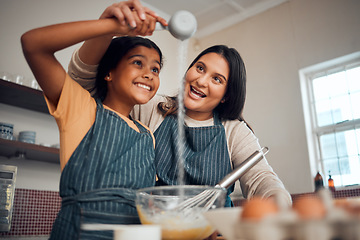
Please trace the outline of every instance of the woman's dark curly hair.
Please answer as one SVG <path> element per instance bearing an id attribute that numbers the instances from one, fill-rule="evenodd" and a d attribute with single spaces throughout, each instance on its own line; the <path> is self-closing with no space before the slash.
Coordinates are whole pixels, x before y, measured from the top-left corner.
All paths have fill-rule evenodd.
<path id="1" fill-rule="evenodd" d="M 123 37 L 119 37 L 112 39 L 112 40 L 106 52 L 102 58 L 99 64 L 97 71 L 95 86 L 96 92 L 95 97 L 99 97 L 103 102 L 108 92 L 107 83 L 104 79 L 109 72 L 117 67 L 118 64 L 125 55 L 132 49 L 138 46 L 143 46 L 151 49 L 155 49 L 158 53 L 160 58 L 160 68 L 163 64 L 163 58 L 162 53 L 158 46 L 152 41 L 146 38 L 138 37 L 125 36 Z"/>
<path id="2" fill-rule="evenodd" d="M 214 110 L 218 115 L 220 119 L 227 120 L 231 120 L 238 119 L 244 121 L 242 115 L 245 103 L 246 93 L 246 72 L 245 65 L 240 55 L 236 49 L 228 47 L 224 45 L 216 45 L 206 49 L 199 54 L 193 61 L 190 65 L 188 70 L 204 55 L 210 53 L 216 53 L 224 57 L 228 63 L 230 72 L 229 73 L 227 88 L 224 98 L 225 102 L 218 105 Z M 169 97 L 167 103 L 159 103 L 158 107 L 162 112 L 165 116 L 168 115 L 175 114 L 178 108 L 177 97 Z"/>

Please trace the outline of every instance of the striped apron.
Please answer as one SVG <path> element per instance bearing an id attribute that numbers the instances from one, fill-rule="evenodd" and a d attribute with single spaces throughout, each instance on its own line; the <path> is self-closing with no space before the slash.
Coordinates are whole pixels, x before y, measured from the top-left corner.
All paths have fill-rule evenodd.
<path id="1" fill-rule="evenodd" d="M 84 223 L 130 224 L 140 223 L 134 202 L 136 189 L 155 185 L 154 149 L 153 142 L 150 132 L 139 123 L 134 121 L 140 132 L 135 131 L 120 117 L 115 113 L 104 108 L 101 101 L 97 100 L 96 120 L 72 155 L 62 172 L 60 182 L 60 195 L 62 199 L 62 204 L 51 233 L 50 239 L 113 239 L 112 232 L 100 231 L 80 231 L 80 225 Z"/>
<path id="2" fill-rule="evenodd" d="M 227 148 L 227 144 L 225 130 L 218 117 L 214 114 L 214 125 L 205 127 L 189 127 L 185 126 L 185 138 L 183 158 L 184 158 L 184 183 L 187 185 L 205 185 L 214 186 L 230 172 L 232 171 L 229 154 Z M 178 135 L 178 122 L 176 116 L 171 115 L 166 117 L 154 134 L 156 141 L 155 158 L 155 162 L 158 178 L 157 185 L 178 185 L 178 175 L 179 171 L 177 147 Z M 233 205 L 229 196 L 234 190 L 234 185 L 228 189 L 228 196 L 225 205 L 229 207 Z"/>

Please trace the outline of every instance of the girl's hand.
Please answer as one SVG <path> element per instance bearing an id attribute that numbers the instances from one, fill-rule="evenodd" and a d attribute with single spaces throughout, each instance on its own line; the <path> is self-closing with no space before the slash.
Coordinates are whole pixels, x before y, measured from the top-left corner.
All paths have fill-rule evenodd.
<path id="1" fill-rule="evenodd" d="M 216 240 L 219 233 L 220 232 L 216 231 L 214 233 L 207 238 L 203 240 Z"/>
<path id="2" fill-rule="evenodd" d="M 167 26 L 166 20 L 160 17 L 153 11 L 141 5 L 140 0 L 130 0 L 112 4 L 107 8 L 105 10 L 100 17 L 100 19 L 107 18 L 117 18 L 121 25 L 129 27 L 130 30 L 132 30 L 131 35 L 140 35 L 144 36 L 151 35 L 155 29 L 155 23 L 159 21 L 162 25 Z"/>

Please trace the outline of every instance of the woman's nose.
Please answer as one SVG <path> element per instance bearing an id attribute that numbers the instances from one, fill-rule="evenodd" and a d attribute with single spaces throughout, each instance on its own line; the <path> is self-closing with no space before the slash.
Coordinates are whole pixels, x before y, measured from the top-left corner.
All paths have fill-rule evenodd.
<path id="1" fill-rule="evenodd" d="M 208 78 L 205 76 L 201 76 L 195 81 L 197 82 L 199 86 L 207 86 L 208 84 Z"/>

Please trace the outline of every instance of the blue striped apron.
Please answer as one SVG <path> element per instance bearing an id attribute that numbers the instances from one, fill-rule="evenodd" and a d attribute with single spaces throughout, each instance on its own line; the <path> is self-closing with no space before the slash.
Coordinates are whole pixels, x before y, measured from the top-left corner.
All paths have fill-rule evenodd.
<path id="1" fill-rule="evenodd" d="M 225 130 L 218 117 L 214 114 L 214 125 L 205 127 L 189 127 L 185 126 L 185 138 L 183 158 L 184 158 L 184 183 L 187 185 L 205 185 L 214 186 L 230 172 L 232 171 L 229 154 L 227 148 L 227 144 Z M 157 185 L 178 185 L 178 155 L 177 151 L 178 131 L 178 122 L 176 116 L 171 115 L 166 117 L 154 134 L 156 141 L 155 158 L 155 162 L 158 178 Z M 232 203 L 229 196 L 228 196 L 225 205 L 231 207 Z M 234 185 L 228 189 L 228 195 L 233 192 Z"/>
<path id="2" fill-rule="evenodd" d="M 60 195 L 62 199 L 61 208 L 54 223 L 50 239 L 113 239 L 112 232 L 102 231 L 81 231 L 79 226 L 83 223 L 130 224 L 140 223 L 134 202 L 136 189 L 155 185 L 154 146 L 150 132 L 139 123 L 134 121 L 140 132 L 135 131 L 120 117 L 115 113 L 104 108 L 101 101 L 97 100 L 96 120 L 74 152 L 62 172 L 60 182 Z"/>

